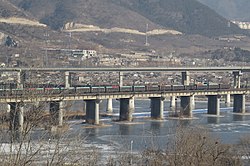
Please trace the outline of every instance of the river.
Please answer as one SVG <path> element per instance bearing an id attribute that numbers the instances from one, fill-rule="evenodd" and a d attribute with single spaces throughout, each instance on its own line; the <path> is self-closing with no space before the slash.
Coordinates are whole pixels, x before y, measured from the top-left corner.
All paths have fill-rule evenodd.
<path id="1" fill-rule="evenodd" d="M 111 149 L 125 149 L 129 150 L 133 145 L 133 150 L 138 151 L 150 147 L 159 148 L 163 148 L 167 146 L 168 139 L 175 133 L 176 127 L 180 126 L 191 127 L 201 127 L 207 128 L 209 132 L 211 132 L 213 136 L 220 139 L 224 144 L 236 144 L 241 137 L 250 133 L 250 114 L 246 113 L 245 115 L 235 114 L 234 115 L 232 107 L 227 107 L 222 101 L 221 103 L 220 116 L 208 115 L 207 112 L 207 101 L 199 101 L 195 103 L 195 108 L 193 111 L 193 119 L 177 119 L 169 118 L 169 114 L 173 114 L 175 112 L 169 112 L 170 108 L 170 103 L 167 101 L 164 102 L 164 114 L 165 120 L 154 120 L 150 119 L 150 100 L 135 100 L 135 111 L 133 115 L 134 119 L 133 122 L 129 123 L 116 122 L 115 119 L 118 119 L 119 113 L 119 100 L 113 100 L 113 117 L 101 118 L 101 123 L 103 123 L 105 127 L 90 127 L 81 120 L 73 121 L 69 121 L 71 132 L 82 133 L 86 134 L 86 142 L 89 144 L 95 145 L 99 147 L 108 147 Z M 106 104 L 104 100 L 100 107 L 100 112 L 105 112 Z M 82 104 L 78 102 L 73 105 L 72 109 Z M 250 109 L 249 104 L 247 104 L 246 108 L 247 112 Z M 176 110 L 178 110 L 178 102 Z"/>

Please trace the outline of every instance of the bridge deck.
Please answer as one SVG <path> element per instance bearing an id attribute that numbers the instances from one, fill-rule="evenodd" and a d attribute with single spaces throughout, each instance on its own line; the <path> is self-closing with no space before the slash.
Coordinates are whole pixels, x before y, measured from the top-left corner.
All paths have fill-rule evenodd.
<path id="1" fill-rule="evenodd" d="M 80 92 L 82 93 L 77 92 L 73 93 L 67 90 L 67 89 L 55 92 L 51 91 L 25 90 L 20 90 L 15 93 L 11 93 L 8 90 L 0 94 L 0 103 L 17 102 L 27 102 L 46 101 L 77 100 L 83 100 L 100 99 L 117 98 L 115 99 L 124 98 L 129 98 L 133 97 L 138 98 L 145 98 L 162 97 L 164 98 L 174 96 L 191 96 L 193 95 L 198 96 L 221 95 L 232 94 L 230 95 L 237 94 L 250 94 L 250 89 L 246 88 L 239 88 L 235 89 L 229 88 L 231 89 L 224 89 L 202 90 L 197 89 L 195 90 L 168 90 L 170 91 L 162 90 L 132 91 L 120 92 L 122 91 L 114 92 Z"/>
<path id="2" fill-rule="evenodd" d="M 177 72 L 186 71 L 203 72 L 207 72 L 209 71 L 216 72 L 235 71 L 250 72 L 250 67 L 246 66 L 229 66 L 227 67 L 148 67 L 128 68 L 82 68 L 0 68 L 0 71 L 18 71 L 16 72 L 23 71 L 60 71 L 83 72 L 111 72 L 116 71 L 121 72 L 119 71 L 128 72 L 138 71 L 145 72 L 164 72 L 162 71 L 168 72 L 172 72 L 176 71 Z"/>

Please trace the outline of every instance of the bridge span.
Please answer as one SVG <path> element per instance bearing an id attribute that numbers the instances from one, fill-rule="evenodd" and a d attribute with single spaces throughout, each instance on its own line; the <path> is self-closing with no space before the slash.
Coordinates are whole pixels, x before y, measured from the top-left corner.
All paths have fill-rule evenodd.
<path id="1" fill-rule="evenodd" d="M 235 88 L 228 86 L 205 86 L 201 87 L 186 85 L 181 88 L 174 89 L 172 86 L 159 86 L 153 89 L 146 86 L 135 87 L 135 86 L 126 87 L 126 90 L 121 87 L 115 87 L 108 89 L 105 87 L 96 87 L 73 89 L 75 88 L 60 88 L 52 89 L 54 88 L 44 89 L 25 89 L 3 90 L 0 93 L 0 103 L 8 103 L 10 106 L 10 113 L 11 117 L 10 124 L 12 130 L 18 130 L 22 131 L 25 111 L 24 108 L 24 103 L 45 102 L 50 102 L 50 110 L 51 116 L 55 117 L 54 123 L 59 126 L 63 125 L 64 103 L 66 101 L 70 101 L 81 100 L 86 102 L 86 115 L 85 117 L 86 123 L 95 124 L 99 125 L 99 104 L 101 100 L 108 99 L 108 107 L 112 109 L 112 99 L 118 99 L 120 102 L 120 111 L 119 120 L 124 121 L 133 121 L 132 113 L 134 112 L 134 100 L 138 98 L 149 98 L 151 102 L 151 118 L 158 119 L 164 119 L 163 113 L 164 103 L 164 99 L 171 97 L 171 106 L 176 108 L 175 102 L 175 98 L 177 95 L 180 99 L 180 105 L 179 116 L 193 118 L 192 111 L 194 108 L 194 96 L 206 96 L 208 99 L 208 114 L 219 115 L 220 113 L 220 98 L 225 98 L 229 104 L 230 102 L 230 96 L 233 96 L 233 111 L 236 113 L 245 113 L 245 96 L 250 93 L 250 88 L 244 87 Z"/>
<path id="2" fill-rule="evenodd" d="M 228 67 L 151 67 L 129 68 L 0 68 L 0 72 L 17 72 L 18 74 L 16 82 L 17 82 L 19 88 L 20 88 L 24 87 L 27 77 L 27 73 L 34 72 L 51 72 L 49 71 L 58 72 L 64 72 L 64 85 L 68 88 L 72 86 L 72 83 L 71 74 L 75 72 L 119 72 L 119 86 L 123 86 L 123 79 L 124 75 L 123 72 L 177 72 L 181 72 L 182 78 L 182 84 L 187 86 L 190 82 L 190 72 L 232 72 L 233 74 L 234 83 L 234 87 L 240 87 L 241 77 L 244 71 L 245 72 L 250 72 L 250 67 L 244 66 L 238 66 L 230 67 L 232 66 Z"/>
<path id="3" fill-rule="evenodd" d="M 245 96 L 249 94 L 249 88 L 242 88 L 241 83 L 241 77 L 243 72 L 250 72 L 250 67 L 236 67 L 153 67 L 131 68 L 0 68 L 0 72 L 18 72 L 17 85 L 17 89 L 14 93 L 8 90 L 0 92 L 0 103 L 8 103 L 10 106 L 10 113 L 11 117 L 10 124 L 12 130 L 22 130 L 24 118 L 24 110 L 23 103 L 27 103 L 47 101 L 50 103 L 50 111 L 53 115 L 55 124 L 61 126 L 63 123 L 63 104 L 65 101 L 80 100 L 84 100 L 86 104 L 86 123 L 99 124 L 99 101 L 107 98 L 109 105 L 112 105 L 112 99 L 119 99 L 120 103 L 120 120 L 124 120 L 131 121 L 134 108 L 134 98 L 149 98 L 151 101 L 151 118 L 162 119 L 163 117 L 163 102 L 166 98 L 171 97 L 171 106 L 175 108 L 175 101 L 176 97 L 180 97 L 181 113 L 183 116 L 192 117 L 192 110 L 194 107 L 194 96 L 207 96 L 208 100 L 208 113 L 211 114 L 219 115 L 219 101 L 221 96 L 226 96 L 226 102 L 230 103 L 230 97 L 233 96 L 234 112 L 245 113 Z M 123 84 L 123 72 L 135 72 L 133 71 L 148 72 L 181 72 L 182 82 L 183 87 L 190 87 L 190 72 L 232 72 L 234 79 L 233 86 L 229 88 L 223 88 L 219 87 L 212 89 L 161 89 L 151 90 L 147 89 L 145 84 L 145 89 L 139 90 L 132 89 L 125 91 L 121 91 Z M 73 92 L 69 92 L 72 88 L 71 79 L 71 72 L 119 72 L 119 90 L 111 92 L 105 91 L 92 91 L 83 93 Z M 56 93 L 42 89 L 38 90 L 25 89 L 26 75 L 27 72 L 35 72 L 38 71 L 42 72 L 53 71 L 59 71 L 64 73 L 65 86 Z M 112 106 L 110 106 L 108 110 L 112 110 Z"/>
<path id="4" fill-rule="evenodd" d="M 49 71 L 76 72 L 187 72 L 185 71 L 194 72 L 222 72 L 233 71 L 250 72 L 250 67 L 248 66 L 228 66 L 224 67 L 137 67 L 133 68 L 129 67 L 124 68 L 120 67 L 112 68 L 107 67 L 89 68 L 34 68 L 36 67 L 28 68 L 0 68 L 0 72 L 3 71 L 17 71 L 15 72 L 24 71 Z"/>

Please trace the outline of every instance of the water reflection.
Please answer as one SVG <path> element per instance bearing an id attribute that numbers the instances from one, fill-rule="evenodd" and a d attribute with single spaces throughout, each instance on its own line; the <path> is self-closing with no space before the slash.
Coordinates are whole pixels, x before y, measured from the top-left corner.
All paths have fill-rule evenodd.
<path id="1" fill-rule="evenodd" d="M 150 129 L 154 136 L 155 135 L 159 135 L 161 130 L 160 130 L 164 125 L 164 123 L 160 122 L 151 122 L 150 127 Z"/>
<path id="2" fill-rule="evenodd" d="M 220 122 L 220 118 L 218 117 L 207 117 L 207 123 L 210 124 L 219 124 Z"/>
<path id="3" fill-rule="evenodd" d="M 179 121 L 179 125 L 182 126 L 189 126 L 190 125 L 192 120 L 177 120 Z"/>
<path id="4" fill-rule="evenodd" d="M 121 135 L 130 135 L 131 133 L 131 129 L 133 128 L 130 128 L 134 126 L 121 124 L 120 126 L 119 124 L 119 131 Z"/>
<path id="5" fill-rule="evenodd" d="M 99 130 L 99 128 L 86 128 L 85 131 L 86 136 L 93 137 L 94 137 L 98 136 Z"/>
<path id="6" fill-rule="evenodd" d="M 243 115 L 241 115 L 233 114 L 233 121 L 244 121 L 245 120 L 245 116 Z"/>

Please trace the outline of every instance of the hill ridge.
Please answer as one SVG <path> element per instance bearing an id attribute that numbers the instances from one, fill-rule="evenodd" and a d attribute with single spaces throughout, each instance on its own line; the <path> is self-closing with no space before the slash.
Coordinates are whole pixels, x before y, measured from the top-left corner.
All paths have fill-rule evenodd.
<path id="1" fill-rule="evenodd" d="M 37 19 L 44 24 L 49 25 L 52 29 L 59 30 L 68 22 L 75 22 L 88 25 L 95 25 L 104 28 L 120 27 L 121 28 L 136 29 L 140 31 L 145 31 L 145 25 L 148 24 L 154 29 L 159 29 L 163 28 L 176 30 L 188 34 L 198 34 L 208 36 L 214 36 L 241 33 L 243 32 L 235 25 L 233 24 L 228 28 L 228 20 L 222 17 L 206 6 L 195 0 L 138 0 L 73 0 L 46 0 L 42 1 L 38 0 L 20 0 L 14 5 L 22 7 L 26 11 L 38 17 Z M 44 14 L 40 11 L 44 11 Z"/>

